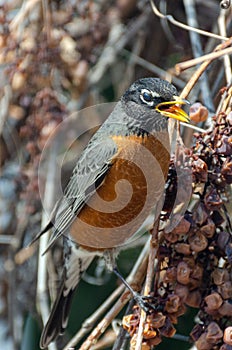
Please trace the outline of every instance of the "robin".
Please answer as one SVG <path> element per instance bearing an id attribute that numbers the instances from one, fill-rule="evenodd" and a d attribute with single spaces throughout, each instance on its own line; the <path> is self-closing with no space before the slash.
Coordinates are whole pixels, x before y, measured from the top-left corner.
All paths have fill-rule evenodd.
<path id="1" fill-rule="evenodd" d="M 143 307 L 143 302 L 140 296 L 132 289 L 118 272 L 115 261 L 121 246 L 127 243 L 142 226 L 148 216 L 153 212 L 154 217 L 162 197 L 169 166 L 170 154 L 170 146 L 168 134 L 168 121 L 169 117 L 185 122 L 189 121 L 188 115 L 180 106 L 187 102 L 178 97 L 176 88 L 167 81 L 156 78 L 143 78 L 134 82 L 123 95 L 107 119 L 93 136 L 78 160 L 63 196 L 56 205 L 51 220 L 43 230 L 38 234 L 34 240 L 38 239 L 43 233 L 52 228 L 52 235 L 50 239 L 49 248 L 59 236 L 63 235 L 64 264 L 61 284 L 49 318 L 42 334 L 40 343 L 41 349 L 45 348 L 61 334 L 66 328 L 73 295 L 82 275 L 86 270 L 95 256 L 103 256 L 108 267 L 116 273 L 128 287 L 136 301 Z"/>

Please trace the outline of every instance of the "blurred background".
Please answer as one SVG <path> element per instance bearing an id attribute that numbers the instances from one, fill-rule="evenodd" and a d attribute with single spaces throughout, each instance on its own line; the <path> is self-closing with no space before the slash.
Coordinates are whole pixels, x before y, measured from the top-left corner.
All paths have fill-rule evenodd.
<path id="1" fill-rule="evenodd" d="M 62 245 L 59 241 L 47 255 L 45 277 L 42 286 L 38 286 L 38 257 L 41 252 L 38 244 L 25 249 L 47 218 L 43 211 L 49 212 L 57 199 L 55 165 L 61 173 L 62 187 L 66 184 L 76 158 L 92 134 L 102 122 L 111 108 L 111 104 L 102 113 L 94 107 L 88 110 L 88 118 L 82 117 L 78 126 L 85 130 L 74 143 L 73 129 L 66 133 L 58 149 L 41 164 L 41 157 L 48 141 L 56 128 L 71 115 L 82 109 L 104 103 L 116 102 L 131 82 L 141 77 L 154 76 L 169 80 L 181 91 L 197 69 L 196 65 L 177 74 L 175 64 L 210 53 L 232 33 L 232 15 L 229 2 L 213 0 L 166 0 L 154 1 L 152 9 L 151 1 L 141 0 L 0 0 L 0 205 L 0 343 L 3 350 L 37 350 L 42 326 L 39 292 L 46 286 L 47 300 L 54 300 L 62 267 Z M 67 332 L 54 349 L 62 349 L 67 341 L 81 326 L 83 322 L 106 298 L 119 285 L 117 279 L 105 270 L 101 262 L 95 261 L 81 283 L 75 298 Z M 202 128 L 210 126 L 221 96 L 231 74 L 230 65 L 220 58 L 212 63 L 191 91 L 188 99 L 192 102 L 202 102 L 207 109 L 209 116 L 207 120 L 199 118 L 193 123 Z M 126 277 L 134 265 L 146 240 L 142 237 L 134 245 L 121 253 L 119 259 L 119 269 Z M 194 325 L 195 309 L 188 308 L 176 327 L 178 333 L 187 336 Z M 158 349 L 172 348 L 187 349 L 191 346 L 189 342 L 169 339 L 158 345 Z M 202 35 L 172 23 L 166 15 L 171 15 L 176 21 L 222 36 L 218 37 Z M 116 336 L 109 328 L 106 343 L 96 345 L 94 349 L 112 349 Z M 193 143 L 193 131 L 181 128 L 182 136 L 187 146 L 191 147 Z M 44 199 L 48 190 L 47 183 L 49 175 L 53 184 L 48 197 Z M 69 153 L 64 156 L 65 148 L 69 148 Z M 117 318 L 122 319 L 123 312 Z"/>

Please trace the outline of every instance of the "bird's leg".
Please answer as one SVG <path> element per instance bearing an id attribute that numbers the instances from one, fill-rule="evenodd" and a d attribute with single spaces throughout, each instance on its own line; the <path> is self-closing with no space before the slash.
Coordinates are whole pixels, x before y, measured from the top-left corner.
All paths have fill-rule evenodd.
<path id="1" fill-rule="evenodd" d="M 134 299 L 139 306 L 141 308 L 146 312 L 148 312 L 151 307 L 152 307 L 148 301 L 147 302 L 148 297 L 142 296 L 140 294 L 133 290 L 133 289 L 120 273 L 118 270 L 116 263 L 116 258 L 119 250 L 113 249 L 110 250 L 106 250 L 104 253 L 104 259 L 106 264 L 110 271 L 114 272 L 114 274 L 118 277 L 131 293 Z"/>
<path id="2" fill-rule="evenodd" d="M 133 289 L 129 284 L 123 277 L 118 270 L 116 266 L 114 266 L 112 270 L 117 277 L 118 277 L 131 293 L 136 302 L 139 306 L 141 308 L 147 313 L 149 311 L 150 305 L 146 300 L 148 298 L 145 298 L 135 291 Z"/>

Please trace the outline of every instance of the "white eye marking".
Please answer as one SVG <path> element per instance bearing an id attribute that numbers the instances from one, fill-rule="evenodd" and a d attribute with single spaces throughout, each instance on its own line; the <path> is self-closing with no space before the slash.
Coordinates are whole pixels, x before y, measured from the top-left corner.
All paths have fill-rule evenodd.
<path id="1" fill-rule="evenodd" d="M 146 89 L 142 89 L 140 95 L 140 99 L 146 104 L 153 107 L 154 103 L 153 99 L 156 97 L 160 97 L 161 96 L 157 93 L 153 91 Z"/>

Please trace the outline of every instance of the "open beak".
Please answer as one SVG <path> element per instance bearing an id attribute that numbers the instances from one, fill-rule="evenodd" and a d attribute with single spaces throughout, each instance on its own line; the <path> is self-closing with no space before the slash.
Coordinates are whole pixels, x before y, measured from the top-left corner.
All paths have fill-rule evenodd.
<path id="1" fill-rule="evenodd" d="M 188 115 L 180 106 L 181 105 L 189 104 L 189 101 L 186 100 L 181 98 L 178 96 L 173 96 L 174 100 L 173 101 L 163 102 L 158 104 L 155 109 L 164 116 L 176 119 L 183 122 L 189 123 L 190 121 L 190 119 Z"/>

